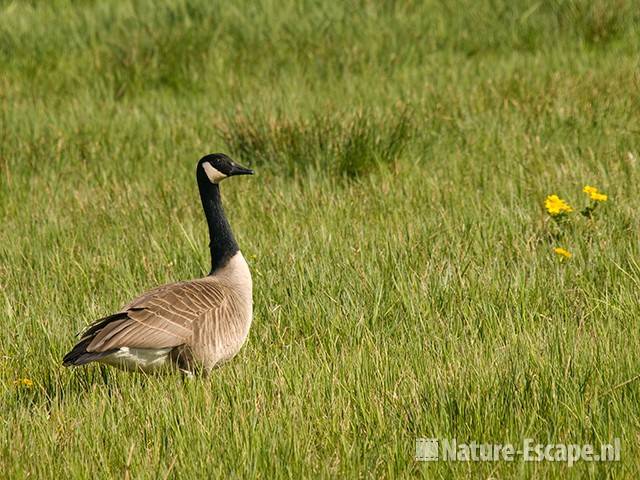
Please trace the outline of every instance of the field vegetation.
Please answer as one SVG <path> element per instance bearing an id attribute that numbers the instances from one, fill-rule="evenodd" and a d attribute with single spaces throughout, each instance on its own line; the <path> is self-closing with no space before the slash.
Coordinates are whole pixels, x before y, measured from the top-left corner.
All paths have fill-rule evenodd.
<path id="1" fill-rule="evenodd" d="M 124 0 L 116 2 L 0 1 L 0 478 L 458 478 L 636 478 L 640 473 L 640 237 L 640 75 L 640 10 L 636 0 L 457 0 L 336 2 L 251 0 L 233 2 Z M 235 360 L 206 379 L 134 375 L 99 366 L 69 370 L 60 365 L 77 332 L 151 286 L 207 273 L 207 233 L 195 182 L 195 164 L 202 155 L 219 150 L 256 169 L 256 176 L 229 180 L 222 187 L 226 211 L 254 275 L 255 318 L 248 343 Z M 607 443 L 621 438 L 619 463 L 415 462 L 416 437 L 457 438 L 459 442 Z M 554 193 L 573 207 L 565 222 L 549 216 L 543 202 Z M 594 186 L 609 197 L 587 217 L 579 212 L 590 203 L 583 186 Z"/>

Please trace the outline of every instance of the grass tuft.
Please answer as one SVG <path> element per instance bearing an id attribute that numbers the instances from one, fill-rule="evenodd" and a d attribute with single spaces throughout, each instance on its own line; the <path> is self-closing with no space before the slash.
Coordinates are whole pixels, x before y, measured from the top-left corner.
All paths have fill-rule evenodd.
<path id="1" fill-rule="evenodd" d="M 322 113 L 299 119 L 293 119 L 282 116 L 268 117 L 258 114 L 240 114 L 226 117 L 218 126 L 218 131 L 230 152 L 245 161 L 268 167 L 290 176 L 307 173 L 312 170 L 337 178 L 353 179 L 372 172 L 382 165 L 390 165 L 397 160 L 415 136 L 415 129 L 407 109 L 402 107 L 399 111 L 380 115 L 367 110 L 361 110 L 350 114 Z"/>

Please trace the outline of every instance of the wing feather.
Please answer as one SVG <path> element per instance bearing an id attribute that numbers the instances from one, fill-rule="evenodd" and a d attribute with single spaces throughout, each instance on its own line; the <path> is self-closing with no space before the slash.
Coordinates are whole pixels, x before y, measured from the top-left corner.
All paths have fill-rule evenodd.
<path id="1" fill-rule="evenodd" d="M 221 316 L 227 316 L 223 311 L 227 310 L 224 286 L 209 279 L 166 285 L 145 293 L 128 304 L 126 309 L 113 316 L 115 320 L 110 322 L 99 321 L 82 336 L 82 340 L 91 339 L 86 348 L 86 352 L 104 352 L 124 347 L 135 348 L 160 348 L 175 347 L 186 343 L 193 337 L 195 324 L 205 322 L 205 318 L 214 318 L 217 325 Z M 94 328 L 101 322 L 100 328 Z"/>

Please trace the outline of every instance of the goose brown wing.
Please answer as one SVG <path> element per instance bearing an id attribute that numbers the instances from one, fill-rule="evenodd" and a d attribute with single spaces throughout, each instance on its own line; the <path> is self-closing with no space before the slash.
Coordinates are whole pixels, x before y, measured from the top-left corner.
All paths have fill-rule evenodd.
<path id="1" fill-rule="evenodd" d="M 132 300 L 121 308 L 121 311 L 126 311 L 132 308 L 142 305 L 147 301 L 165 292 L 175 289 L 188 282 L 176 282 L 173 283 L 162 285 L 154 288 L 142 294 L 136 298 Z"/>
<path id="2" fill-rule="evenodd" d="M 217 317 L 225 308 L 223 287 L 219 284 L 211 281 L 200 281 L 196 280 L 164 286 L 142 295 L 129 304 L 120 316 L 96 329 L 100 322 L 87 330 L 82 339 L 92 338 L 85 349 L 89 352 L 102 352 L 124 347 L 135 348 L 149 348 L 153 349 L 175 347 L 183 344 L 192 337 L 196 321 L 205 315 Z"/>

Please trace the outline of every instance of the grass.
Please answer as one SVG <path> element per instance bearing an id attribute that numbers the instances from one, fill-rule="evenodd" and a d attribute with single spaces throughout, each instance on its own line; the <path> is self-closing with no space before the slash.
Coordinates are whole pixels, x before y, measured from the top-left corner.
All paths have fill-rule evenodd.
<path id="1" fill-rule="evenodd" d="M 640 472 L 639 250 L 640 112 L 637 65 L 640 32 L 638 7 L 632 0 L 360 2 L 356 8 L 336 2 L 87 2 L 1 2 L 0 6 L 0 365 L 0 471 L 4 478 L 413 477 L 436 478 L 635 478 Z M 258 176 L 225 182 L 222 192 L 230 220 L 255 278 L 255 318 L 248 343 L 236 359 L 206 380 L 185 381 L 178 376 L 144 377 L 98 366 L 68 371 L 59 365 L 76 332 L 153 285 L 205 274 L 208 264 L 205 227 L 194 179 L 195 164 L 202 154 L 221 150 L 257 168 Z M 621 438 L 621 461 L 610 463 L 414 462 L 415 437 L 457 438 L 459 442 L 605 443 Z M 541 207 L 547 194 L 557 193 L 578 210 L 587 205 L 583 185 L 595 185 L 610 196 L 588 220 L 577 215 L 561 229 Z M 561 262 L 552 249 L 566 247 L 574 257 Z M 13 384 L 26 377 L 34 385 Z"/>
<path id="2" fill-rule="evenodd" d="M 294 176 L 310 171 L 320 171 L 334 178 L 355 178 L 371 172 L 380 166 L 392 164 L 412 140 L 415 128 L 408 124 L 410 120 L 406 111 L 391 112 L 378 119 L 374 112 L 358 111 L 353 114 L 313 115 L 311 119 L 264 118 L 259 114 L 253 114 L 223 118 L 219 128 L 220 136 L 231 151 L 246 162 L 253 162 L 261 166 L 267 164 L 276 169 L 278 173 Z"/>

